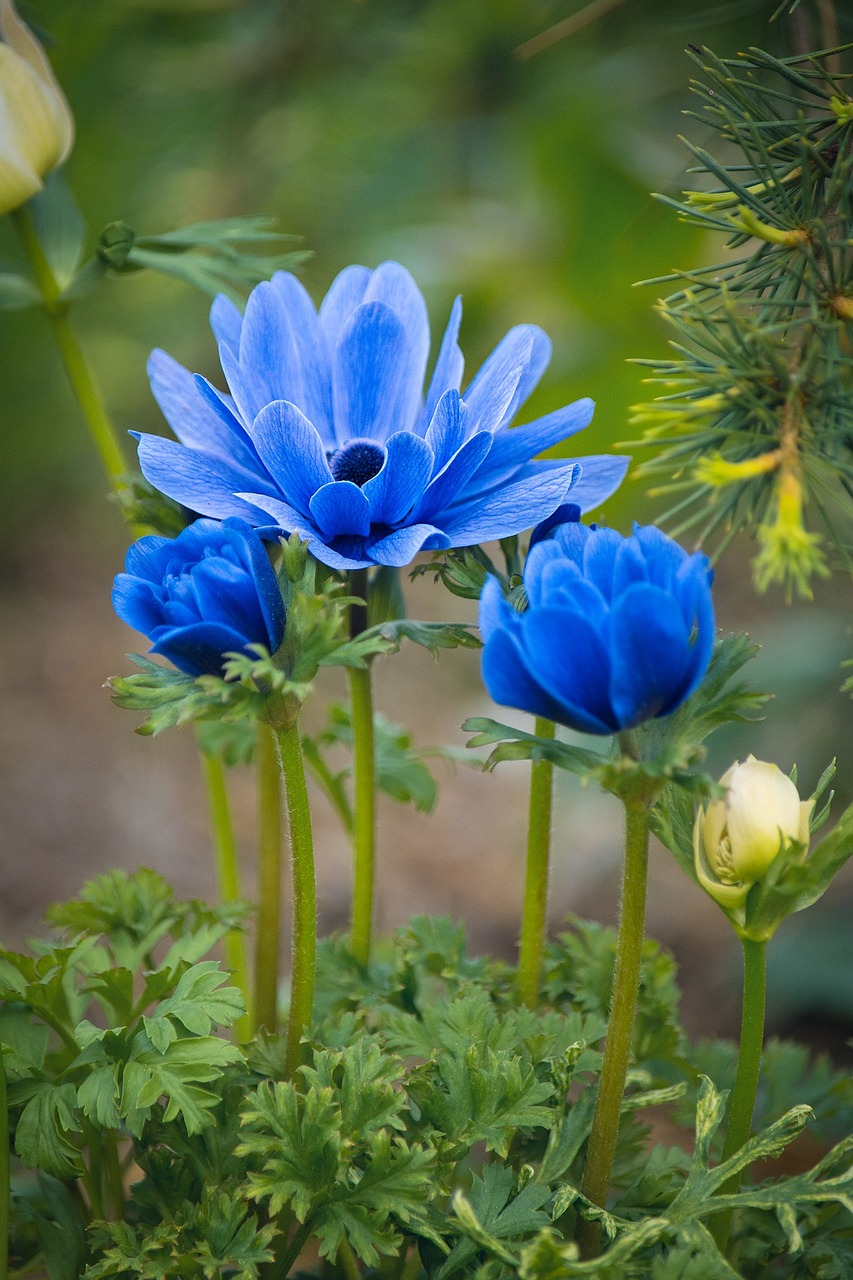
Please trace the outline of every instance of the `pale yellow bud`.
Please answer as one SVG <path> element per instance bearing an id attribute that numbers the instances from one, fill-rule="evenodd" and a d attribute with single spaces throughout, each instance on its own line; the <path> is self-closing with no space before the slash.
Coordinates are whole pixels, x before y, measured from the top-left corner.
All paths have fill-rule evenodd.
<path id="1" fill-rule="evenodd" d="M 41 46 L 19 17 L 12 0 L 0 0 L 0 215 L 18 207 L 41 189 L 44 177 L 66 160 L 73 142 L 74 124 L 68 105 Z"/>
<path id="2" fill-rule="evenodd" d="M 720 778 L 721 785 L 726 788 L 726 798 L 711 802 L 706 811 L 700 807 L 694 827 L 695 872 L 706 891 L 725 907 L 732 909 L 742 905 L 754 883 L 761 879 L 779 853 L 794 841 L 801 845 L 804 858 L 809 840 L 809 821 L 814 800 L 801 801 L 794 783 L 774 764 L 763 762 L 750 756 L 744 763 L 737 762 Z"/>

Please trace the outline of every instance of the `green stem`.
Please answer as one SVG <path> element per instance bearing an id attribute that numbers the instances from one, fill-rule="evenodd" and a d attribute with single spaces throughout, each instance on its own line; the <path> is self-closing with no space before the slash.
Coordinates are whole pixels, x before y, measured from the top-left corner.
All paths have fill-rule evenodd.
<path id="1" fill-rule="evenodd" d="M 274 1032 L 277 1024 L 277 999 L 280 951 L 282 859 L 281 783 L 274 732 L 267 726 L 259 723 L 257 751 L 258 789 L 258 894 L 259 906 L 255 953 L 254 996 L 252 1004 L 253 1030 L 263 1026 Z"/>
<path id="2" fill-rule="evenodd" d="M 648 872 L 649 808 L 626 802 L 626 845 L 616 957 L 608 1029 L 582 1187 L 584 1195 L 597 1206 L 605 1207 L 615 1152 L 638 998 Z M 582 1257 L 589 1258 L 598 1253 L 600 1246 L 600 1223 L 581 1221 L 577 1235 Z"/>
<path id="3" fill-rule="evenodd" d="M 302 1052 L 301 1037 L 306 1028 L 310 1027 L 312 1018 L 316 953 L 316 895 L 313 838 L 311 819 L 298 719 L 276 730 L 282 775 L 285 785 L 290 832 L 293 908 L 291 967 L 291 996 L 285 1055 L 285 1074 L 289 1079 L 300 1064 Z"/>
<path id="4" fill-rule="evenodd" d="M 348 1240 L 344 1237 L 339 1248 L 338 1254 L 344 1273 L 346 1280 L 361 1280 L 361 1272 L 355 1254 Z"/>
<path id="5" fill-rule="evenodd" d="M 222 905 L 241 901 L 236 843 L 228 802 L 223 764 L 219 756 L 206 752 L 199 742 L 199 749 L 207 794 L 210 824 L 215 853 L 219 900 Z M 228 931 L 224 939 L 225 962 L 243 996 L 248 1013 L 235 1024 L 235 1035 L 239 1043 L 245 1043 L 250 1035 L 248 968 L 244 933 L 240 929 L 234 928 Z"/>
<path id="6" fill-rule="evenodd" d="M 531 772 L 525 886 L 517 978 L 517 992 L 522 1002 L 530 1008 L 538 1006 L 546 925 L 551 832 L 553 764 L 546 760 L 537 760 L 532 764 Z M 554 739 L 556 728 L 554 723 L 542 717 L 536 717 L 534 732 L 538 738 Z"/>
<path id="7" fill-rule="evenodd" d="M 4 1049 L 0 1043 L 0 1131 L 1 1135 L 0 1140 L 0 1280 L 6 1280 L 8 1271 L 10 1199 L 11 1195 L 10 1172 L 9 1125 Z"/>
<path id="8" fill-rule="evenodd" d="M 313 1227 L 313 1220 L 310 1218 L 297 1229 L 280 1260 L 274 1263 L 268 1275 L 268 1280 L 285 1280 L 309 1238 Z"/>
<path id="9" fill-rule="evenodd" d="M 114 428 L 109 418 L 89 367 L 68 316 L 68 303 L 60 298 L 61 291 L 39 240 L 29 209 L 24 206 L 11 212 L 10 216 L 43 298 L 44 308 L 73 392 L 86 419 L 91 437 L 112 486 L 118 489 L 128 468 Z"/>
<path id="10" fill-rule="evenodd" d="M 375 845 L 375 753 L 371 677 L 371 671 L 369 666 L 349 671 L 353 744 L 353 817 L 354 877 L 351 940 L 352 954 L 365 966 L 369 961 L 371 944 L 374 883 Z"/>
<path id="11" fill-rule="evenodd" d="M 103 1136 L 104 1162 L 103 1167 L 104 1185 L 104 1201 L 112 1221 L 122 1221 L 124 1217 L 124 1190 L 123 1177 L 118 1152 L 118 1134 L 114 1131 L 104 1131 Z"/>
<path id="12" fill-rule="evenodd" d="M 744 973 L 741 1033 L 735 1083 L 731 1096 L 727 1131 L 721 1158 L 722 1163 L 737 1153 L 749 1138 L 759 1078 L 764 1035 L 766 990 L 766 942 L 743 938 Z M 709 1227 L 721 1252 L 725 1253 L 733 1212 L 729 1210 L 710 1221 Z M 720 1189 L 720 1194 L 737 1194 L 743 1172 L 732 1175 Z"/>

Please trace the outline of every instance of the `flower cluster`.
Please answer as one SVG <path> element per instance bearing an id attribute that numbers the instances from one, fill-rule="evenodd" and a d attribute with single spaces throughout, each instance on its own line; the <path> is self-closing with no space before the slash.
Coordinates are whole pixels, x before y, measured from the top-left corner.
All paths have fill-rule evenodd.
<path id="1" fill-rule="evenodd" d="M 648 719 L 669 714 L 694 691 L 709 665 L 715 632 L 708 559 L 699 553 L 691 555 L 655 527 L 637 527 L 629 538 L 609 529 L 569 522 L 534 543 L 526 561 L 523 579 L 528 608 L 520 613 L 507 602 L 496 579 L 489 578 L 481 599 L 480 626 L 485 645 L 482 660 L 483 679 L 494 700 L 513 706 L 586 733 L 609 734 L 631 728 Z"/>
<path id="2" fill-rule="evenodd" d="M 149 368 L 154 394 L 179 441 L 143 434 L 139 443 L 140 466 L 149 483 L 195 512 L 217 518 L 237 516 L 270 535 L 295 532 L 308 541 L 312 555 L 335 570 L 407 565 L 420 550 L 468 546 L 518 533 L 550 515 L 568 496 L 585 511 L 601 503 L 621 482 L 628 460 L 607 456 L 574 460 L 535 460 L 537 455 L 588 425 L 593 404 L 585 398 L 523 426 L 506 429 L 549 363 L 551 342 L 538 327 L 524 324 L 510 331 L 460 395 L 464 361 L 457 340 L 461 316 L 460 300 L 454 304 L 425 396 L 423 390 L 430 340 L 425 302 L 408 271 L 388 261 L 375 270 L 352 265 L 336 278 L 318 311 L 294 275 L 282 271 L 252 290 L 244 316 L 223 296 L 216 299 L 210 316 L 230 394 L 225 396 L 202 377 L 194 377 L 162 351 L 153 352 Z"/>

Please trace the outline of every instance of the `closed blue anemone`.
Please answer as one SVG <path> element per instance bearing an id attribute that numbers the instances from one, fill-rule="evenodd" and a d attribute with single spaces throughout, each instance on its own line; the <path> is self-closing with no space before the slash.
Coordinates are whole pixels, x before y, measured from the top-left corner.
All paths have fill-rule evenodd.
<path id="1" fill-rule="evenodd" d="M 221 522 L 200 518 L 173 539 L 156 536 L 142 537 L 128 549 L 125 573 L 116 575 L 112 597 L 114 609 L 120 618 L 154 642 L 151 652 L 165 656 L 179 669 L 191 675 L 222 674 L 224 653 L 244 651 L 250 644 L 262 644 L 271 652 L 278 650 L 284 635 L 285 613 L 280 590 L 263 542 L 253 528 L 243 521 L 233 518 Z"/>
<path id="2" fill-rule="evenodd" d="M 162 351 L 153 352 L 148 367 L 154 394 L 178 441 L 141 434 L 138 457 L 144 475 L 158 489 L 199 514 L 220 518 L 239 517 L 268 534 L 297 532 L 317 559 L 336 569 L 406 565 L 419 550 L 465 546 L 518 533 L 550 515 L 568 496 L 587 511 L 612 493 L 623 477 L 628 460 L 610 457 L 534 461 L 535 456 L 587 426 L 593 404 L 585 398 L 513 430 L 508 426 L 539 380 L 550 358 L 551 342 L 537 326 L 523 324 L 509 331 L 460 395 L 464 361 L 457 342 L 462 305 L 456 300 L 424 394 L 430 339 L 425 302 L 407 270 L 388 261 L 375 270 L 352 265 L 337 276 L 318 311 L 295 276 L 281 271 L 252 290 L 244 315 L 222 295 L 215 300 L 210 317 L 230 394 L 223 394 L 204 378 L 192 375 Z"/>
<path id="3" fill-rule="evenodd" d="M 612 734 L 672 712 L 696 689 L 709 664 L 716 632 L 711 591 L 712 572 L 705 555 L 689 553 L 657 528 L 636 526 L 633 536 L 625 537 L 611 529 L 567 522 L 531 547 L 523 574 L 527 608 L 519 613 L 505 600 L 498 580 L 489 577 L 482 595 L 479 620 L 483 640 L 482 669 L 484 683 L 495 702 L 528 711 L 584 733 Z"/>

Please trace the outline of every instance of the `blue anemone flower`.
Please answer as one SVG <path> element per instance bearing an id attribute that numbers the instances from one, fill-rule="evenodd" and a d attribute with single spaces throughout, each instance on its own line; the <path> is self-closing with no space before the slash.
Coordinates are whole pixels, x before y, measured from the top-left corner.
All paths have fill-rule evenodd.
<path id="1" fill-rule="evenodd" d="M 114 609 L 120 618 L 155 642 L 150 651 L 167 657 L 176 667 L 190 675 L 222 674 L 224 653 L 244 651 L 250 644 L 263 644 L 273 654 L 283 642 L 285 612 L 280 590 L 263 542 L 253 528 L 239 519 L 216 520 L 198 519 L 173 539 L 156 536 L 142 537 L 128 549 L 125 573 L 116 575 L 112 597 Z"/>
<path id="2" fill-rule="evenodd" d="M 519 613 L 506 601 L 497 580 L 489 577 L 480 600 L 480 626 L 485 645 L 482 656 L 483 681 L 494 700 L 590 734 L 612 734 L 674 711 L 696 688 L 710 663 L 715 631 L 709 561 L 700 553 L 690 554 L 656 527 L 637 527 L 629 538 L 610 529 L 568 522 L 535 544 L 528 555 L 523 576 L 528 608 Z"/>
<path id="3" fill-rule="evenodd" d="M 243 315 L 222 295 L 213 302 L 211 320 L 230 394 L 223 394 L 202 377 L 192 375 L 162 351 L 154 351 L 148 364 L 154 395 L 179 441 L 141 434 L 138 454 L 144 475 L 158 489 L 198 513 L 219 518 L 240 517 L 269 534 L 295 532 L 308 542 L 315 557 L 335 569 L 406 565 L 418 551 L 469 545 L 518 533 L 550 515 L 567 497 L 587 510 L 601 503 L 621 483 L 628 461 L 607 455 L 576 460 L 533 460 L 538 454 L 588 425 L 593 404 L 585 398 L 523 426 L 506 429 L 539 380 L 550 358 L 551 342 L 537 326 L 521 325 L 508 332 L 460 396 L 464 360 L 457 342 L 462 305 L 455 301 L 425 396 L 423 388 L 430 342 L 426 304 L 408 271 L 388 261 L 375 270 L 352 265 L 337 276 L 318 311 L 295 276 L 281 271 L 252 290 Z"/>

